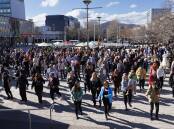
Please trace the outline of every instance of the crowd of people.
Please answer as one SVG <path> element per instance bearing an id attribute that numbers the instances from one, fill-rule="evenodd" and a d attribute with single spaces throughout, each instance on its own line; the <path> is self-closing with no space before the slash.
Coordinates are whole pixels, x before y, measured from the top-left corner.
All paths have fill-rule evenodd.
<path id="1" fill-rule="evenodd" d="M 91 94 L 91 98 L 94 107 L 101 107 L 103 102 L 105 115 L 106 119 L 108 119 L 109 113 L 111 111 L 113 102 L 112 98 L 117 96 L 121 91 L 123 94 L 123 101 L 125 106 L 125 110 L 128 111 L 128 105 L 132 108 L 132 99 L 138 91 L 143 93 L 149 98 L 150 108 L 150 119 L 153 120 L 153 110 L 155 104 L 156 110 L 156 114 L 155 118 L 158 119 L 159 106 L 160 92 L 162 92 L 165 76 L 166 78 L 166 69 L 170 69 L 169 85 L 171 86 L 173 95 L 174 98 L 174 63 L 172 58 L 168 59 L 166 55 L 170 55 L 173 57 L 171 50 L 160 46 L 145 46 L 147 47 L 126 48 L 122 47 L 118 48 L 97 48 L 93 49 L 77 48 L 31 48 L 27 51 L 23 51 L 22 49 L 7 49 L 1 50 L 0 60 L 2 85 L 7 95 L 7 99 L 13 100 L 13 91 L 11 91 L 11 83 L 12 79 L 16 80 L 16 88 L 19 88 L 19 92 L 21 97 L 21 101 L 26 102 L 28 99 L 26 93 L 29 87 L 28 78 L 32 77 L 32 82 L 31 89 L 33 87 L 38 98 L 38 102 L 42 104 L 42 96 L 44 88 L 43 87 L 45 82 L 48 81 L 48 86 L 50 90 L 50 97 L 54 103 L 56 93 L 60 98 L 62 95 L 59 89 L 60 81 L 63 80 L 67 82 L 70 93 L 75 106 L 75 113 L 78 120 L 78 111 L 83 116 L 82 105 L 83 95 L 88 93 Z M 14 69 L 15 71 L 13 76 L 10 74 Z M 148 86 L 145 85 L 147 81 Z"/>

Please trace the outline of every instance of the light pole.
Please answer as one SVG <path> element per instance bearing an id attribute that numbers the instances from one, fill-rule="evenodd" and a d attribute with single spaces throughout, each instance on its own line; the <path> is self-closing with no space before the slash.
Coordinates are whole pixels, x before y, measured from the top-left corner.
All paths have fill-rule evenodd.
<path id="1" fill-rule="evenodd" d="M 95 37 L 96 33 L 95 29 L 96 25 L 94 22 L 94 43 L 96 38 Z"/>
<path id="2" fill-rule="evenodd" d="M 87 14 L 87 47 L 89 47 L 89 27 L 88 23 L 89 21 L 88 17 L 89 11 L 89 4 L 93 1 L 89 0 L 83 0 L 83 2 L 86 6 Z"/>
<path id="3" fill-rule="evenodd" d="M 99 16 L 97 17 L 99 24 L 99 28 L 98 39 L 99 43 L 100 42 L 101 34 L 101 25 L 100 27 L 101 17 Z"/>
<path id="4" fill-rule="evenodd" d="M 91 0 L 83 0 L 83 2 L 86 6 L 86 8 L 76 8 L 72 10 L 81 9 L 85 9 L 87 12 L 87 47 L 89 47 L 89 23 L 88 25 L 89 21 L 89 15 L 88 17 L 89 13 L 89 10 L 92 9 L 98 9 L 103 7 L 95 7 L 89 8 L 89 4 L 93 1 Z"/>

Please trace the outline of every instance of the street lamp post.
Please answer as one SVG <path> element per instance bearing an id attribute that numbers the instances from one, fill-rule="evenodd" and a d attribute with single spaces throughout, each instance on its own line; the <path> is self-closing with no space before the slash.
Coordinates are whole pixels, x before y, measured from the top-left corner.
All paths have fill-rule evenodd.
<path id="1" fill-rule="evenodd" d="M 98 40 L 100 43 L 101 35 L 101 27 L 100 23 L 101 21 L 101 17 L 100 16 L 96 17 L 98 18 L 99 26 L 99 27 Z"/>
<path id="2" fill-rule="evenodd" d="M 88 17 L 89 13 L 89 10 L 92 9 L 98 9 L 103 7 L 94 7 L 90 8 L 92 7 L 89 8 L 89 4 L 93 1 L 91 0 L 83 0 L 83 2 L 86 6 L 86 8 L 76 8 L 72 10 L 81 9 L 85 9 L 87 12 L 87 47 L 89 47 L 89 15 Z"/>
<path id="3" fill-rule="evenodd" d="M 89 18 L 88 20 L 89 16 L 88 18 L 89 10 L 89 4 L 93 1 L 89 0 L 83 0 L 83 2 L 86 6 L 87 14 L 87 47 L 89 47 L 89 23 L 88 25 L 89 22 Z"/>
<path id="4" fill-rule="evenodd" d="M 96 39 L 95 37 L 96 33 L 95 27 L 96 29 L 96 24 L 94 22 L 94 43 Z"/>

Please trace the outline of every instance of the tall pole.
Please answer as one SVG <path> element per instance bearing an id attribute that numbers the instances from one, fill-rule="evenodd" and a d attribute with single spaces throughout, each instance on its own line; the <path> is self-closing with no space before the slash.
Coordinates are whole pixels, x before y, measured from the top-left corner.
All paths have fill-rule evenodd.
<path id="1" fill-rule="evenodd" d="M 95 42 L 96 37 L 95 39 L 96 31 L 95 27 L 96 29 L 95 25 L 96 26 L 94 22 L 94 42 Z"/>
<path id="2" fill-rule="evenodd" d="M 101 24 L 100 26 L 101 17 L 96 17 L 98 18 L 99 26 L 99 32 L 98 37 L 98 41 L 100 41 L 101 37 Z"/>
<path id="3" fill-rule="evenodd" d="M 89 11 L 88 13 L 89 7 L 88 5 L 90 4 L 87 4 L 87 46 L 89 49 L 89 30 L 88 19 L 88 15 Z"/>
<path id="4" fill-rule="evenodd" d="M 76 8 L 72 10 L 79 9 L 83 9 L 87 10 L 87 47 L 89 47 L 89 27 L 88 22 L 89 22 L 88 20 L 89 16 L 88 18 L 89 11 L 88 13 L 89 9 L 98 9 L 103 7 L 95 7 L 89 8 L 89 4 L 93 1 L 91 0 L 83 0 L 83 2 L 86 6 L 86 8 Z"/>
<path id="5" fill-rule="evenodd" d="M 66 29 L 67 29 L 65 25 L 64 30 L 64 42 L 67 41 L 67 34 Z"/>

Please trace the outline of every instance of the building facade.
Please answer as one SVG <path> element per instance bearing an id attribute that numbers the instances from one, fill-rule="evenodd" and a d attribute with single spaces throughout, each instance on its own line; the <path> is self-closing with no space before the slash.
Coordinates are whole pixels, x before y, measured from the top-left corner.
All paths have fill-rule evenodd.
<path id="1" fill-rule="evenodd" d="M 25 19 L 25 5 L 24 0 L 0 0 L 0 15 L 12 17 L 21 19 Z"/>
<path id="2" fill-rule="evenodd" d="M 29 38 L 31 42 L 33 32 L 34 30 L 34 23 L 31 21 L 29 21 L 21 19 L 5 16 L 0 16 L 0 44 L 3 45 L 3 44 L 6 45 L 12 45 L 18 42 L 29 42 Z"/>
<path id="3" fill-rule="evenodd" d="M 150 9 L 150 12 L 149 10 L 147 16 L 148 20 L 147 18 L 148 21 L 146 22 L 151 23 L 160 18 L 166 15 L 171 13 L 172 12 L 171 8 L 152 8 L 154 9 Z"/>
<path id="4" fill-rule="evenodd" d="M 46 16 L 45 26 L 46 25 L 48 27 L 50 27 L 50 31 L 54 31 L 58 34 L 56 39 L 62 40 L 66 40 L 66 34 L 67 28 L 80 28 L 80 23 L 77 18 L 61 15 L 50 15 Z"/>
<path id="5" fill-rule="evenodd" d="M 34 36 L 33 34 L 34 38 L 35 42 L 34 40 L 35 43 L 47 42 L 51 42 L 53 40 L 58 40 L 64 38 L 62 37 L 64 33 L 63 33 L 60 31 L 53 31 L 52 32 L 51 27 L 45 26 L 41 26 L 39 27 L 35 27 Z"/>

